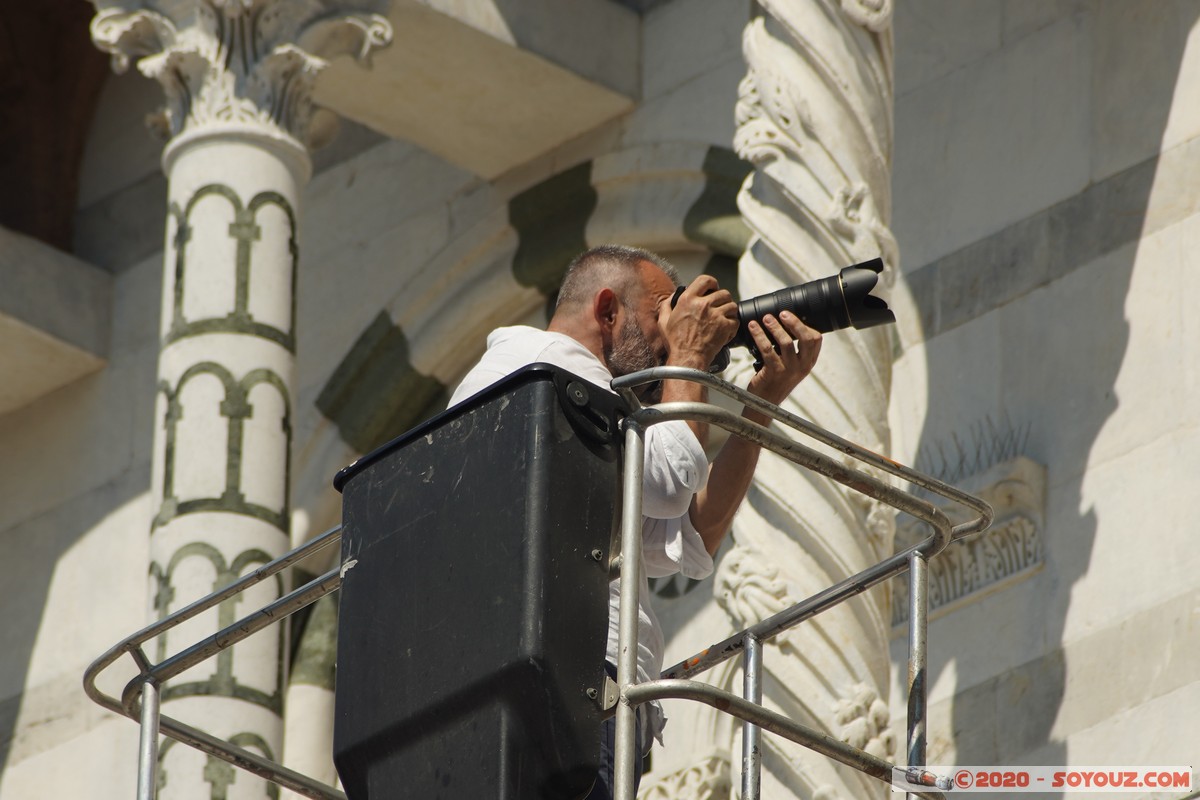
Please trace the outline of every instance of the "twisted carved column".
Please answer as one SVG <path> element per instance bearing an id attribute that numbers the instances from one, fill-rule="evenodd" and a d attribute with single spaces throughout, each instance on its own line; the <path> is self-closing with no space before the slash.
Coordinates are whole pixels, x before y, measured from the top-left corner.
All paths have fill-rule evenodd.
<path id="1" fill-rule="evenodd" d="M 152 124 L 168 139 L 162 160 L 169 186 L 152 491 L 154 502 L 150 552 L 153 614 L 162 617 L 288 550 L 291 423 L 293 417 L 298 200 L 311 171 L 308 146 L 331 133 L 332 114 L 314 109 L 310 98 L 314 80 L 331 56 L 347 52 L 362 58 L 391 39 L 388 22 L 359 3 L 331 0 L 97 0 L 92 37 L 120 71 L 136 60 L 140 72 L 161 82 L 168 103 Z M 277 625 L 173 680 L 162 691 L 166 712 L 277 760 L 282 748 L 285 634 Z M 160 797 L 224 798 L 228 794 L 278 797 L 278 789 L 189 748 L 167 745 L 160 754 Z M 280 594 L 284 587 L 267 583 L 160 639 L 159 656 L 174 652 Z"/>
<path id="2" fill-rule="evenodd" d="M 847 265 L 882 255 L 889 271 L 897 269 L 896 242 L 888 229 L 893 90 L 890 0 L 759 0 L 757 14 L 744 31 L 743 48 L 748 70 L 739 90 L 735 147 L 755 167 L 739 194 L 739 207 L 754 236 L 740 263 L 739 289 L 743 298 L 829 275 Z M 891 514 L 854 493 L 766 454 L 734 533 L 736 545 L 720 564 L 716 594 L 736 629 L 814 593 L 891 553 L 893 529 Z M 875 754 L 890 756 L 895 752 L 887 711 L 889 619 L 885 591 L 878 589 L 791 631 L 765 652 L 767 702 Z M 886 451 L 891 352 L 887 328 L 826 335 L 820 365 L 788 403 L 790 410 L 878 451 Z M 763 796 L 795 796 L 821 799 L 882 796 L 888 789 L 824 758 L 765 738 Z"/>

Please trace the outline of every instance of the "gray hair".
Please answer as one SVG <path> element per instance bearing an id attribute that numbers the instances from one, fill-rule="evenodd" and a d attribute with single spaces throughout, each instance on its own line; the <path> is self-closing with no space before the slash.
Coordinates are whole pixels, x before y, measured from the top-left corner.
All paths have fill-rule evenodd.
<path id="1" fill-rule="evenodd" d="M 595 293 L 603 288 L 611 288 L 623 302 L 642 289 L 638 269 L 640 262 L 649 262 L 657 266 L 678 286 L 680 281 L 676 268 L 664 258 L 644 249 L 622 245 L 609 245 L 593 247 L 575 257 L 568 266 L 555 303 L 555 309 L 588 302 Z"/>

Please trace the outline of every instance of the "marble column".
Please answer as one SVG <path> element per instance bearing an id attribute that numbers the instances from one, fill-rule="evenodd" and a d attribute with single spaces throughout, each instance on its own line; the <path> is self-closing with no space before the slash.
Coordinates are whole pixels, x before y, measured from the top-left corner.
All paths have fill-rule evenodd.
<path id="1" fill-rule="evenodd" d="M 333 115 L 311 104 L 312 85 L 329 58 L 345 52 L 363 58 L 390 39 L 389 24 L 361 2 L 264 0 L 97 0 L 92 38 L 121 71 L 135 61 L 139 71 L 163 84 L 167 103 L 151 123 L 167 140 L 162 161 L 169 187 L 152 487 L 154 501 L 149 568 L 153 617 L 165 616 L 289 549 L 291 437 L 294 401 L 299 200 L 311 171 L 309 148 L 332 133 Z M 181 675 L 163 688 L 164 712 L 274 759 L 281 757 L 287 644 L 284 630 L 277 625 Z M 159 780 L 162 798 L 279 797 L 279 788 L 184 746 L 170 745 L 161 750 Z M 162 637 L 155 657 L 172 653 L 282 593 L 281 582 L 268 582 Z"/>
<path id="2" fill-rule="evenodd" d="M 739 208 L 753 235 L 739 266 L 739 290 L 743 298 L 833 274 L 845 266 L 882 255 L 889 278 L 897 268 L 897 247 L 889 229 L 893 80 L 890 0 L 760 0 L 742 39 L 747 71 L 739 89 L 735 148 L 754 168 L 739 194 Z M 735 545 L 719 565 L 716 595 L 736 628 L 816 592 L 890 554 L 894 527 L 890 509 L 878 507 L 861 496 L 768 454 L 759 467 L 746 507 L 734 526 Z M 896 755 L 888 718 L 888 597 L 881 587 L 793 630 L 765 650 L 767 703 L 880 757 Z M 793 411 L 881 453 L 888 449 L 887 413 L 891 362 L 890 329 L 884 328 L 827 334 L 818 368 L 786 404 Z M 825 799 L 887 795 L 887 787 L 798 747 L 782 746 L 765 736 L 763 796 L 795 796 Z"/>

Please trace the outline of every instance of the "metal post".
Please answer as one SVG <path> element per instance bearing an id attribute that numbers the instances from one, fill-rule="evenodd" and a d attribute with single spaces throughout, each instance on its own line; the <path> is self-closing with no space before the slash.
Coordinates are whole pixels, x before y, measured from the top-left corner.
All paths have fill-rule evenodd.
<path id="1" fill-rule="evenodd" d="M 743 745 L 742 800 L 759 800 L 761 791 L 761 729 L 746 719 L 743 723 Z M 762 698 L 761 672 L 762 668 L 762 642 L 752 634 L 747 634 L 745 638 L 743 662 L 743 695 L 749 701 L 761 706 Z"/>
<path id="2" fill-rule="evenodd" d="M 909 767 L 924 767 L 926 759 L 927 656 L 927 591 L 928 563 L 926 557 L 917 550 L 910 554 L 910 566 L 909 570 L 910 594 L 908 696 L 908 738 L 907 763 Z"/>
<path id="3" fill-rule="evenodd" d="M 157 683 L 151 679 L 142 683 L 141 702 L 141 727 L 140 731 L 137 800 L 154 800 L 157 780 L 160 699 Z"/>
<path id="4" fill-rule="evenodd" d="M 644 457 L 644 429 L 630 419 L 624 422 L 626 430 L 622 514 L 622 547 L 620 581 L 618 675 L 621 697 L 616 709 L 616 723 L 614 752 L 614 800 L 634 800 L 634 773 L 639 755 L 636 751 L 636 711 L 625 696 L 626 688 L 637 683 L 637 663 L 639 618 L 638 607 L 642 565 L 641 516 Z"/>

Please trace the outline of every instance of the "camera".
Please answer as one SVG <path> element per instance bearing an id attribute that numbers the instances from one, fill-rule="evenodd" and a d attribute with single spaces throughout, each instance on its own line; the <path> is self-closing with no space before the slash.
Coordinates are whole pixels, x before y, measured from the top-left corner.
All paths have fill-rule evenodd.
<path id="1" fill-rule="evenodd" d="M 895 322 L 895 317 L 885 301 L 869 294 L 875 287 L 883 267 L 882 259 L 876 258 L 844 268 L 836 275 L 812 281 L 739 302 L 737 308 L 739 327 L 734 337 L 718 354 L 708 371 L 721 372 L 728 366 L 730 358 L 729 348 L 735 346 L 747 347 L 754 357 L 756 370 L 762 367 L 761 356 L 748 329 L 750 319 L 760 322 L 768 314 L 777 316 L 783 311 L 790 311 L 807 325 L 824 334 L 849 327 L 862 329 Z M 682 291 L 682 286 L 673 299 L 672 306 Z"/>

